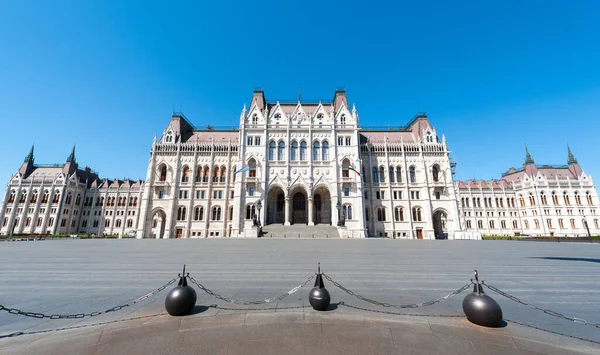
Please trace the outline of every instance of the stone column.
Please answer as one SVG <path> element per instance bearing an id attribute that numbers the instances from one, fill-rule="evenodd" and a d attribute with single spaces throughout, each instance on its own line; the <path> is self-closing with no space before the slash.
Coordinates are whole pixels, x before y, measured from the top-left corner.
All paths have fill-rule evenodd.
<path id="1" fill-rule="evenodd" d="M 290 211 L 289 196 L 286 196 L 285 199 L 285 225 L 288 226 L 290 225 Z"/>
<path id="2" fill-rule="evenodd" d="M 313 199 L 314 198 L 310 197 L 308 199 L 308 225 L 310 226 L 314 226 L 313 215 Z"/>

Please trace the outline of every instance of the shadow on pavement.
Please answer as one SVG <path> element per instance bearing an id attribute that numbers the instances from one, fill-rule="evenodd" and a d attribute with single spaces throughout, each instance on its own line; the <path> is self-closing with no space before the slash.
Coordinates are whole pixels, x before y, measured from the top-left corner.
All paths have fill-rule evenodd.
<path id="1" fill-rule="evenodd" d="M 590 258 L 569 257 L 530 257 L 528 258 L 539 259 L 553 260 L 570 261 L 580 261 L 589 262 L 600 263 L 600 259 Z"/>

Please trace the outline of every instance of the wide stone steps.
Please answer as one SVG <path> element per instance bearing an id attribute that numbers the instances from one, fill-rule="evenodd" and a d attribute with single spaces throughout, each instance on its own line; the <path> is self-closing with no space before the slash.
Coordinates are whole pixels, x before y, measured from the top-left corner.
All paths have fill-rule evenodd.
<path id="1" fill-rule="evenodd" d="M 262 230 L 263 231 L 262 238 L 335 238 L 339 238 L 339 234 L 336 227 L 328 225 L 317 225 L 313 226 L 301 225 L 294 225 L 286 226 L 278 224 L 272 224 L 263 227 Z"/>

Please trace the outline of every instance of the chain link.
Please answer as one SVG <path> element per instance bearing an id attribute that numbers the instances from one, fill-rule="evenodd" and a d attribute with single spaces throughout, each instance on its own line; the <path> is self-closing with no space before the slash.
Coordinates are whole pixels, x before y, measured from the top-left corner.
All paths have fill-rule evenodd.
<path id="1" fill-rule="evenodd" d="M 102 311 L 97 311 L 89 313 L 84 313 L 64 315 L 51 315 L 40 313 L 22 311 L 22 310 L 14 308 L 8 308 L 0 304 L 0 311 L 5 311 L 11 314 L 20 315 L 28 317 L 43 319 L 43 318 L 56 319 L 78 319 L 97 316 L 103 314 L 117 311 L 123 308 L 131 306 L 144 300 L 160 292 L 173 283 L 178 280 L 178 278 L 174 278 L 164 285 L 148 293 L 129 302 L 125 304 L 121 305 Z"/>
<path id="2" fill-rule="evenodd" d="M 412 304 L 402 304 L 398 305 L 384 302 L 381 302 L 364 297 L 343 286 L 324 273 L 322 273 L 323 276 L 337 287 L 350 295 L 355 297 L 361 300 L 378 306 L 387 307 L 397 308 L 401 309 L 410 308 L 416 308 L 420 307 L 429 306 L 443 301 L 457 295 L 465 290 L 470 287 L 472 283 L 469 283 L 443 297 L 439 298 L 435 300 Z"/>
<path id="3" fill-rule="evenodd" d="M 243 305 L 258 305 L 262 304 L 271 303 L 275 301 L 279 301 L 296 292 L 303 287 L 309 282 L 315 278 L 316 274 L 314 274 L 306 280 L 299 285 L 293 288 L 286 293 L 279 296 L 263 300 L 255 301 L 249 301 L 237 300 L 225 297 L 207 288 L 198 282 L 191 276 L 189 278 L 190 282 L 191 282 L 197 286 L 206 293 L 219 299 L 226 302 L 231 303 Z"/>
<path id="4" fill-rule="evenodd" d="M 428 314 L 406 313 L 402 313 L 379 310 L 370 309 L 345 303 L 342 301 L 338 303 L 340 306 L 344 306 L 355 309 L 364 311 L 384 314 L 395 315 L 407 316 L 420 317 L 436 317 L 457 318 L 461 318 L 465 315 L 442 314 L 432 314 L 434 315 Z"/>
<path id="5" fill-rule="evenodd" d="M 481 283 L 487 287 L 487 288 L 513 301 L 529 307 L 543 312 L 550 315 L 581 324 L 592 326 L 597 327 L 595 328 L 600 328 L 600 323 L 595 323 L 589 322 L 583 319 L 568 316 L 558 312 L 536 306 L 521 300 L 520 299 L 501 290 L 495 287 L 484 282 Z"/>

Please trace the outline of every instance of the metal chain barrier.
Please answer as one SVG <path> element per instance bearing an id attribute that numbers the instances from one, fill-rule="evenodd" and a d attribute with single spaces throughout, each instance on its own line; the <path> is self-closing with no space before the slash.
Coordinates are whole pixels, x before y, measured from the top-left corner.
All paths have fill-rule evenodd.
<path id="1" fill-rule="evenodd" d="M 428 314 L 406 313 L 402 313 L 394 312 L 379 310 L 370 309 L 345 303 L 345 302 L 341 301 L 338 305 L 344 306 L 355 309 L 370 312 L 379 313 L 393 315 L 409 316 L 420 317 L 436 317 L 459 318 L 463 318 L 465 315 L 445 314 L 436 314 L 432 315 Z"/>
<path id="2" fill-rule="evenodd" d="M 296 292 L 305 285 L 316 277 L 316 273 L 302 283 L 289 291 L 279 296 L 263 300 L 255 301 L 245 301 L 237 300 L 225 297 L 207 288 L 195 280 L 193 277 L 189 276 L 189 280 L 198 287 L 206 293 L 219 299 L 226 302 L 231 303 L 243 305 L 257 305 L 269 303 L 276 301 L 279 301 Z"/>
<path id="3" fill-rule="evenodd" d="M 492 291 L 493 291 L 515 302 L 543 312 L 549 315 L 557 317 L 574 322 L 586 325 L 593 326 L 600 329 L 600 324 L 596 323 L 589 322 L 583 319 L 568 316 L 558 312 L 536 306 L 521 300 L 520 299 L 501 290 L 497 288 L 482 281 L 482 284 Z"/>
<path id="4" fill-rule="evenodd" d="M 323 276 L 337 287 L 350 295 L 355 297 L 361 300 L 378 306 L 387 307 L 397 308 L 401 309 L 410 308 L 416 308 L 420 307 L 429 306 L 446 300 L 461 293 L 472 285 L 472 282 L 467 284 L 445 296 L 439 298 L 435 300 L 420 303 L 410 304 L 402 304 L 398 305 L 389 303 L 381 302 L 367 298 L 358 294 L 343 286 L 324 273 L 322 273 Z"/>
<path id="5" fill-rule="evenodd" d="M 87 317 L 92 317 L 108 313 L 117 311 L 135 304 L 140 302 L 160 292 L 173 283 L 178 280 L 178 278 L 174 278 L 164 285 L 148 293 L 129 302 L 125 304 L 114 307 L 103 311 L 99 311 L 88 313 L 84 313 L 64 315 L 49 315 L 41 313 L 29 312 L 24 311 L 14 308 L 10 308 L 0 305 L 0 311 L 5 311 L 12 314 L 41 319 L 45 318 L 54 319 L 79 319 Z"/>

